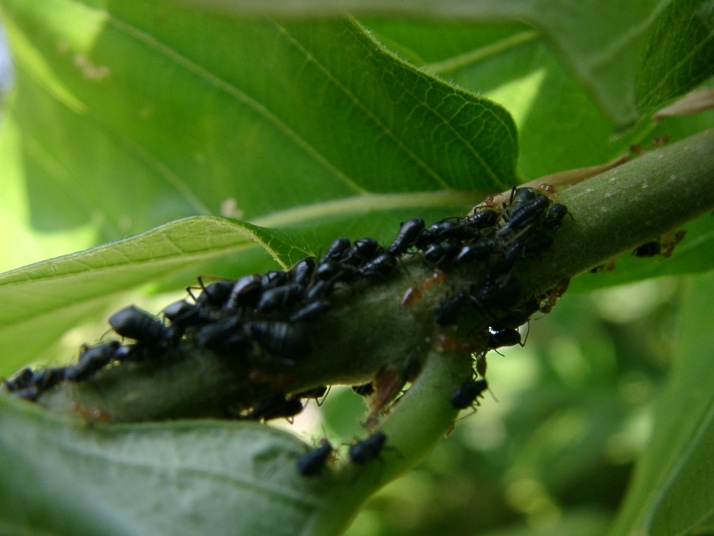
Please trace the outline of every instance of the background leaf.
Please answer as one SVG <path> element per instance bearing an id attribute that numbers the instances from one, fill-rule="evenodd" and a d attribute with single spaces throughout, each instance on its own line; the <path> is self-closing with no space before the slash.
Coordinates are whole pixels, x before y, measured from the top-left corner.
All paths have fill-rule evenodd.
<path id="1" fill-rule="evenodd" d="M 707 532 L 714 522 L 710 490 L 714 488 L 714 477 L 710 469 L 712 450 L 714 446 L 714 398 L 711 387 L 714 377 L 710 363 L 714 338 L 708 326 L 708 320 L 711 310 L 711 296 L 714 291 L 714 277 L 709 275 L 690 279 L 680 319 L 678 353 L 667 388 L 658 401 L 654 432 L 647 449 L 643 454 L 625 504 L 612 535 L 640 532 L 652 535 Z"/>
<path id="2" fill-rule="evenodd" d="M 178 8 L 166 2 L 144 10 L 121 3 L 102 9 L 92 5 L 55 0 L 50 11 L 34 3 L 6 0 L 13 44 L 18 59 L 20 84 L 2 140 L 8 168 L 7 226 L 20 230 L 8 239 L 9 259 L 29 258 L 119 237 L 191 213 L 219 213 L 246 217 L 263 226 L 293 228 L 290 240 L 300 248 L 278 247 L 274 255 L 286 266 L 308 253 L 316 254 L 337 235 L 390 237 L 398 222 L 419 213 L 428 220 L 463 212 L 480 197 L 451 189 L 498 189 L 513 181 L 516 143 L 513 126 L 504 110 L 407 66 L 385 51 L 351 21 L 280 23 L 207 13 L 196 7 Z M 543 35 L 521 24 L 493 25 L 369 20 L 365 23 L 384 42 L 424 70 L 444 76 L 474 92 L 482 92 L 514 111 L 523 148 L 519 168 L 525 177 L 607 161 L 656 131 L 646 125 L 623 138 L 609 140 L 612 123 L 562 65 Z M 54 303 L 55 315 L 38 315 L 26 295 L 50 296 L 49 289 L 12 291 L 8 299 L 17 306 L 17 332 L 6 343 L 11 368 L 39 354 L 69 326 L 97 314 L 120 287 L 89 295 L 78 287 L 86 275 L 88 288 L 100 291 L 86 274 L 52 295 L 40 309 Z M 581 277 L 572 288 L 590 290 L 646 277 L 708 269 L 711 265 L 708 245 L 713 219 L 702 218 L 670 261 L 623 259 L 615 273 Z M 198 273 L 227 275 L 261 271 L 273 265 L 268 257 L 242 245 L 237 253 L 207 251 L 162 272 L 163 288 L 176 289 L 191 283 Z M 477 171 L 483 155 L 487 155 L 497 181 Z M 479 112 L 485 110 L 490 120 L 465 126 L 458 123 Z M 154 281 L 158 273 L 145 265 L 135 283 Z M 682 137 L 700 126 L 674 127 Z M 164 254 L 145 252 L 140 257 L 153 262 Z M 675 118 L 662 124 L 659 132 L 677 123 Z M 237 59 L 226 62 L 226 49 Z M 36 122 L 38 109 L 47 122 Z"/>
<path id="3" fill-rule="evenodd" d="M 175 222 L 127 240 L 35 264 L 0 276 L 0 287 L 6 306 L 0 314 L 0 346 L 3 356 L 2 372 L 8 373 L 41 354 L 44 349 L 57 341 L 66 332 L 88 315 L 97 315 L 109 305 L 116 293 L 140 286 L 149 281 L 199 266 L 207 260 L 231 252 L 240 252 L 243 261 L 256 265 L 271 264 L 263 249 L 254 247 L 254 242 L 262 243 L 266 249 L 287 256 L 294 245 L 283 240 L 279 232 L 268 233 L 254 226 L 241 225 L 217 218 L 195 217 Z"/>
<path id="4" fill-rule="evenodd" d="M 608 161 L 628 152 L 633 144 L 641 144 L 643 150 L 649 150 L 652 141 L 662 136 L 675 140 L 711 126 L 714 122 L 714 112 L 683 118 L 671 118 L 659 124 L 644 124 L 623 136 L 613 137 L 611 122 L 588 94 L 558 61 L 557 55 L 542 35 L 523 25 L 488 25 L 473 23 L 402 21 L 366 18 L 362 22 L 386 44 L 422 68 L 484 95 L 498 102 L 511 112 L 518 126 L 520 151 L 519 170 L 522 176 L 530 179 L 566 168 L 584 167 Z M 617 269 L 609 273 L 584 274 L 573 281 L 569 290 L 583 292 L 651 278 L 710 270 L 712 266 L 711 241 L 714 231 L 714 218 L 706 216 L 686 225 L 687 234 L 670 259 L 656 258 L 648 259 L 625 256 L 617 260 Z"/>
<path id="5" fill-rule="evenodd" d="M 264 13 L 288 15 L 320 15 L 347 12 L 358 14 L 385 15 L 399 14 L 430 19 L 527 21 L 543 33 L 612 121 L 620 127 L 629 127 L 650 110 L 638 110 L 635 98 L 635 87 L 642 87 L 637 78 L 643 50 L 652 44 L 652 26 L 658 22 L 662 25 L 671 23 L 673 12 L 679 12 L 677 22 L 692 21 L 701 14 L 702 31 L 697 34 L 681 33 L 678 45 L 691 46 L 708 45 L 701 37 L 711 28 L 707 13 L 712 9 L 707 3 L 694 0 L 681 9 L 671 8 L 669 14 L 661 15 L 672 2 L 666 0 L 658 2 L 643 0 L 623 4 L 615 0 L 601 1 L 591 0 L 575 4 L 562 0 L 518 0 L 505 3 L 494 0 L 483 0 L 465 3 L 457 0 L 412 2 L 407 6 L 398 1 L 380 2 L 357 0 L 336 4 L 323 0 L 314 0 L 297 2 L 241 0 L 237 1 L 225 0 L 174 0 L 179 4 L 199 4 L 223 11 L 246 13 Z M 678 57 L 669 56 L 651 70 L 663 76 L 671 71 Z M 710 63 L 702 62 L 704 79 L 713 73 Z"/>
<path id="6" fill-rule="evenodd" d="M 465 183 L 450 182 L 453 169 L 471 168 L 470 139 L 431 139 L 445 125 L 472 134 L 460 121 L 472 113 L 441 117 L 452 98 L 491 109 L 471 93 L 488 96 L 509 110 L 518 126 L 521 156 L 508 181 L 601 162 L 663 134 L 678 140 L 714 124 L 714 113 L 642 124 L 622 137 L 611 139 L 612 130 L 639 119 L 637 94 L 658 77 L 666 81 L 647 104 L 650 108 L 699 82 L 712 65 L 678 62 L 695 40 L 673 28 L 672 48 L 654 47 L 652 27 L 666 28 L 671 2 L 511 2 L 354 4 L 372 14 L 387 9 L 443 19 L 435 21 L 359 19 L 381 43 L 430 75 L 423 74 L 391 56 L 351 21 L 274 23 L 203 11 L 210 2 L 183 1 L 134 6 L 123 2 L 2 1 L 20 68 L 20 84 L 0 141 L 4 186 L 0 214 L 8 233 L 0 241 L 6 268 L 153 229 L 150 233 L 5 274 L 0 284 L 4 307 L 0 334 L 7 373 L 31 357 L 51 355 L 41 349 L 84 318 L 106 318 L 102 311 L 118 292 L 161 278 L 172 289 L 191 283 L 197 274 L 236 275 L 289 264 L 307 253 L 318 253 L 336 236 L 391 238 L 398 222 L 418 214 L 429 220 L 464 212 L 479 196 L 450 189 L 496 187 L 481 174 L 465 174 Z M 451 441 L 441 443 L 434 457 L 397 491 L 388 533 L 433 534 L 451 520 L 455 530 L 526 522 L 543 527 L 560 512 L 560 521 L 602 528 L 619 500 L 637 443 L 629 444 L 652 397 L 659 395 L 677 289 L 664 282 L 648 282 L 639 290 L 597 294 L 592 302 L 570 294 L 546 322 L 536 322 L 527 349 L 492 358 L 489 378 L 501 402 L 480 409 L 478 418 L 459 425 Z M 652 276 L 711 269 L 711 216 L 688 225 L 688 235 L 670 260 L 624 257 L 613 274 L 583 275 L 570 288 L 588 290 Z M 3 430 L 30 426 L 32 437 L 19 434 L 15 460 L 32 444 L 91 449 L 95 431 L 44 423 L 22 404 L 8 403 Z M 664 492 L 660 506 L 690 498 L 691 472 L 707 443 L 693 441 L 682 477 Z M 41 452 L 21 469 L 33 475 L 54 475 L 57 452 Z M 261 2 L 257 9 L 324 10 L 335 10 L 335 2 Z M 625 321 L 591 318 L 608 306 L 621 316 L 657 305 L 660 314 Z M 431 93 L 434 87 L 448 98 L 415 105 L 402 80 Z M 13 474 L 0 502 L 12 510 L 19 487 Z M 682 381 L 668 396 L 676 409 L 692 384 Z M 119 519 L 103 511 L 90 513 L 90 523 L 102 516 L 102 534 Z M 246 217 L 250 224 L 208 217 L 166 222 L 195 214 Z M 444 185 L 438 185 L 420 161 L 443 171 Z M 642 512 L 643 495 L 635 493 L 629 522 Z M 81 475 L 86 467 L 77 454 L 69 465 Z M 173 429 L 149 447 L 174 442 Z M 350 95 L 333 89 L 347 86 L 358 97 L 345 109 Z M 638 72 L 646 49 L 653 69 Z M 654 507 L 652 517 L 660 524 L 667 509 Z M 695 517 L 704 509 L 696 504 L 681 511 Z M 174 478 L 170 470 L 150 473 L 160 480 Z M 222 441 L 210 425 L 205 430 L 209 440 Z M 455 148 L 448 159 L 439 160 L 445 145 Z M 60 475 L 80 495 L 84 488 Z M 698 525 L 680 517 L 676 522 L 690 528 Z M 509 122 L 497 136 L 515 131 Z M 516 158 L 513 139 L 505 152 Z M 241 11 L 252 3 L 230 2 Z M 476 24 L 481 17 L 503 21 Z M 291 453 L 291 441 L 278 446 Z M 538 493 L 517 495 L 525 487 Z"/>
<path id="7" fill-rule="evenodd" d="M 480 189 L 499 190 L 514 182 L 517 146 L 515 128 L 507 112 L 495 104 L 417 71 L 381 48 L 352 21 L 278 23 L 270 20 L 247 20 L 159 2 L 149 8 L 119 2 L 102 9 L 91 3 L 56 0 L 41 4 L 10 0 L 4 3 L 8 29 L 18 67 L 18 89 L 10 114 L 18 132 L 15 150 L 21 152 L 24 175 L 32 227 L 42 231 L 76 228 L 92 220 L 100 222 L 98 240 L 105 241 L 145 230 L 181 217 L 199 214 L 229 215 L 270 227 L 300 224 L 307 208 L 343 199 L 366 199 L 368 193 L 393 194 L 396 208 L 409 201 L 400 194 Z M 303 213 L 284 213 L 299 206 Z"/>
<path id="8" fill-rule="evenodd" d="M 195 534 L 210 526 L 213 534 L 235 534 L 237 526 L 245 534 L 297 534 L 319 506 L 320 488 L 299 475 L 295 468 L 295 459 L 306 449 L 294 435 L 255 423 L 235 423 L 200 421 L 128 426 L 93 426 L 57 417 L 30 405 L 2 396 L 0 400 L 0 427 L 13 433 L 1 435 L 0 445 L 3 461 L 0 468 L 0 527 L 4 533 L 93 534 L 99 535 L 170 534 Z"/>
<path id="9" fill-rule="evenodd" d="M 710 2 L 698 0 L 685 0 L 671 3 L 657 18 L 652 28 L 649 40 L 640 60 L 637 81 L 637 104 L 642 113 L 652 113 L 673 97 L 681 95 L 693 89 L 714 74 L 714 5 Z"/>

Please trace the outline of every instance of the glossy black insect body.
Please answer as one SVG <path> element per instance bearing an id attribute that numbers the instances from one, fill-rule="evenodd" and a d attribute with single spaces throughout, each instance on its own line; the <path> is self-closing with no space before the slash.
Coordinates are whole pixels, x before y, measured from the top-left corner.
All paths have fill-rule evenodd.
<path id="1" fill-rule="evenodd" d="M 196 304 L 200 307 L 210 307 L 219 308 L 223 307 L 229 297 L 234 285 L 234 282 L 230 280 L 222 280 L 213 282 L 208 285 L 204 286 L 201 278 L 199 278 L 199 282 L 203 290 L 196 300 Z"/>
<path id="2" fill-rule="evenodd" d="M 323 298 L 327 296 L 333 288 L 335 283 L 334 281 L 317 280 L 311 284 L 306 293 L 305 298 L 306 302 L 312 302 Z"/>
<path id="3" fill-rule="evenodd" d="M 158 345 L 172 337 L 172 330 L 151 314 L 133 305 L 131 305 L 120 310 L 109 317 L 109 323 L 113 330 L 121 336 L 152 345 Z"/>
<path id="4" fill-rule="evenodd" d="M 216 313 L 211 309 L 199 306 L 186 300 L 181 300 L 171 304 L 162 310 L 162 314 L 170 321 L 174 340 L 179 339 L 189 328 L 196 327 L 212 322 Z"/>
<path id="5" fill-rule="evenodd" d="M 553 228 L 557 227 L 568 213 L 567 207 L 563 205 L 558 203 L 553 203 L 548 209 L 543 220 L 543 226 L 547 228 Z"/>
<path id="6" fill-rule="evenodd" d="M 493 272 L 501 274 L 509 272 L 521 260 L 525 258 L 524 244 L 519 240 L 514 240 L 506 245 L 499 251 L 492 264 Z"/>
<path id="7" fill-rule="evenodd" d="M 325 438 L 319 447 L 318 447 L 309 451 L 298 458 L 297 465 L 298 471 L 302 476 L 309 477 L 317 476 L 321 473 L 334 450 L 331 444 Z"/>
<path id="8" fill-rule="evenodd" d="M 278 270 L 279 271 L 269 271 L 264 274 L 261 279 L 261 285 L 264 290 L 271 289 L 276 287 L 285 285 L 289 283 L 290 276 L 287 272 Z"/>
<path id="9" fill-rule="evenodd" d="M 546 210 L 550 204 L 550 200 L 542 194 L 538 194 L 533 200 L 521 205 L 513 206 L 508 210 L 508 220 L 506 226 L 499 230 L 498 235 L 501 236 L 506 234 L 524 230 L 531 226 L 540 222 L 544 219 Z"/>
<path id="10" fill-rule="evenodd" d="M 442 326 L 446 326 L 454 324 L 456 322 L 464 304 L 469 300 L 469 294 L 462 290 L 460 290 L 453 295 L 442 300 L 435 308 L 433 312 L 433 317 L 436 323 Z"/>
<path id="11" fill-rule="evenodd" d="M 295 284 L 288 284 L 279 286 L 263 291 L 257 305 L 257 309 L 264 313 L 269 313 L 281 308 L 285 307 L 297 301 L 302 296 L 304 289 L 301 285 Z"/>
<path id="12" fill-rule="evenodd" d="M 490 313 L 494 311 L 506 311 L 516 304 L 520 296 L 521 290 L 521 285 L 512 273 L 508 273 L 493 277 L 488 278 L 482 287 L 476 289 L 472 296 L 475 304 Z"/>
<path id="13" fill-rule="evenodd" d="M 482 379 L 477 380 L 469 379 L 455 390 L 450 399 L 451 406 L 457 409 L 465 409 L 473 406 L 477 398 L 483 394 L 488 389 L 488 385 L 486 381 Z"/>
<path id="14" fill-rule="evenodd" d="M 509 209 L 513 209 L 522 206 L 531 202 L 543 194 L 530 187 L 521 187 L 512 189 L 509 205 Z"/>
<path id="15" fill-rule="evenodd" d="M 359 270 L 360 275 L 368 278 L 375 277 L 381 277 L 389 275 L 396 267 L 397 263 L 396 257 L 391 252 L 383 252 L 370 261 L 363 265 Z"/>
<path id="16" fill-rule="evenodd" d="M 320 259 L 319 263 L 329 262 L 327 261 L 339 262 L 349 249 L 351 245 L 349 238 L 342 237 L 335 240 L 330 245 L 322 258 Z"/>
<path id="17" fill-rule="evenodd" d="M 341 281 L 350 281 L 354 279 L 358 273 L 356 268 L 348 264 L 332 261 L 326 261 L 318 266 L 315 272 L 315 276 L 318 280 L 327 281 L 334 283 Z"/>
<path id="18" fill-rule="evenodd" d="M 456 261 L 460 263 L 468 263 L 476 261 L 483 261 L 488 259 L 495 249 L 496 245 L 496 242 L 492 240 L 485 240 L 461 246 L 461 248 L 456 256 Z"/>
<path id="19" fill-rule="evenodd" d="M 322 317 L 331 307 L 331 303 L 326 300 L 318 300 L 307 304 L 293 314 L 288 318 L 288 322 L 292 323 L 304 321 L 313 321 Z"/>
<path id="20" fill-rule="evenodd" d="M 263 288 L 261 275 L 256 274 L 242 276 L 234 283 L 227 301 L 226 306 L 227 310 L 236 310 L 241 307 L 245 307 L 252 308 L 256 306 L 261 297 Z"/>
<path id="21" fill-rule="evenodd" d="M 447 218 L 438 221 L 428 227 L 425 232 L 426 236 L 430 237 L 431 241 L 442 241 L 451 239 L 456 240 L 466 240 L 478 236 L 478 231 L 467 224 L 465 220 L 453 218 Z"/>
<path id="22" fill-rule="evenodd" d="M 417 244 L 418 239 L 425 226 L 423 218 L 413 218 L 401 223 L 400 229 L 392 243 L 387 248 L 387 252 L 393 255 L 399 255 L 403 254 L 411 247 Z"/>
<path id="23" fill-rule="evenodd" d="M 374 384 L 371 382 L 359 385 L 353 385 L 352 390 L 356 393 L 361 396 L 371 396 L 374 392 Z"/>
<path id="24" fill-rule="evenodd" d="M 10 392 L 14 392 L 20 390 L 25 389 L 31 386 L 34 375 L 33 371 L 30 367 L 26 367 L 16 374 L 12 379 L 8 380 L 4 380 L 4 384 L 6 389 Z"/>
<path id="25" fill-rule="evenodd" d="M 293 282 L 298 285 L 307 286 L 315 270 L 316 265 L 314 257 L 306 257 L 296 263 L 290 271 Z"/>
<path id="26" fill-rule="evenodd" d="M 517 329 L 506 329 L 489 333 L 488 348 L 493 349 L 504 347 L 508 347 L 516 345 L 523 345 L 520 333 Z"/>
<path id="27" fill-rule="evenodd" d="M 311 349 L 311 345 L 309 337 L 305 329 L 298 323 L 293 324 L 285 322 L 257 321 L 246 323 L 246 328 L 260 346 L 267 351 L 277 356 L 292 360 L 298 360 L 308 354 Z"/>
<path id="28" fill-rule="evenodd" d="M 352 462 L 359 464 L 364 464 L 380 456 L 387 440 L 387 435 L 383 432 L 379 431 L 363 439 L 365 440 L 358 441 L 351 445 L 349 449 L 349 455 Z"/>
<path id="29" fill-rule="evenodd" d="M 56 386 L 60 383 L 65 380 L 67 367 L 48 367 L 48 368 L 27 372 L 28 369 L 24 369 L 17 378 L 10 382 L 6 382 L 6 387 L 8 383 L 15 384 L 7 390 L 13 392 L 16 397 L 31 401 L 36 401 L 42 393 Z M 31 373 L 32 377 L 28 377 Z"/>
<path id="30" fill-rule="evenodd" d="M 107 365 L 119 355 L 118 353 L 122 346 L 118 341 L 109 341 L 93 346 L 83 346 L 80 352 L 77 364 L 68 368 L 66 374 L 65 380 L 78 382 L 87 380 L 98 371 Z"/>
<path id="31" fill-rule="evenodd" d="M 661 246 L 659 241 L 650 241 L 639 246 L 633 251 L 633 255 L 639 257 L 643 258 L 654 257 L 660 254 Z"/>
<path id="32" fill-rule="evenodd" d="M 245 417 L 247 420 L 269 420 L 279 418 L 290 418 L 300 413 L 304 408 L 302 404 L 298 399 L 288 398 L 283 394 L 278 393 L 274 393 L 261 400 Z"/>
<path id="33" fill-rule="evenodd" d="M 516 307 L 510 308 L 506 314 L 491 324 L 491 328 L 496 331 L 501 331 L 507 329 L 515 329 L 527 322 L 531 316 L 540 309 L 540 302 L 536 299 L 531 299 L 526 302 Z"/>
<path id="34" fill-rule="evenodd" d="M 372 238 L 367 237 L 356 240 L 350 249 L 344 254 L 343 262 L 352 266 L 358 267 L 372 259 L 379 253 L 381 249 L 377 241 Z"/>
<path id="35" fill-rule="evenodd" d="M 316 399 L 324 397 L 329 390 L 328 386 L 323 385 L 295 393 L 290 397 L 299 399 L 302 398 L 309 398 Z"/>
<path id="36" fill-rule="evenodd" d="M 497 211 L 489 209 L 482 209 L 467 217 L 464 220 L 465 225 L 475 230 L 479 230 L 486 229 L 495 225 L 500 218 L 501 214 Z"/>
<path id="37" fill-rule="evenodd" d="M 197 333 L 194 339 L 196 345 L 224 355 L 243 358 L 247 357 L 252 353 L 253 347 L 253 343 L 251 337 L 241 328 L 236 317 L 229 317 L 219 321 L 203 326 Z"/>
<path id="38" fill-rule="evenodd" d="M 426 260 L 433 263 L 437 263 L 447 262 L 457 256 L 462 248 L 461 244 L 455 242 L 441 241 L 429 244 L 424 250 L 423 255 Z"/>

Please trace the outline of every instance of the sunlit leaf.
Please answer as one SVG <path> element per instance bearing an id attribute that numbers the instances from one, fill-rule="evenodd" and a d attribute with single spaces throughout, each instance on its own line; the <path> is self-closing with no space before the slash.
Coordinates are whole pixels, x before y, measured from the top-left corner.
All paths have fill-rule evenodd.
<path id="1" fill-rule="evenodd" d="M 18 72 L 18 88 L 10 114 L 19 131 L 17 144 L 11 150 L 20 151 L 22 164 L 12 170 L 24 178 L 31 227 L 39 231 L 68 231 L 91 221 L 98 222 L 100 240 L 116 239 L 182 217 L 199 214 L 225 215 L 249 220 L 262 219 L 261 224 L 287 226 L 302 223 L 285 212 L 295 208 L 319 207 L 336 200 L 359 199 L 372 194 L 504 189 L 515 180 L 516 132 L 508 113 L 499 106 L 414 69 L 379 46 L 360 26 L 347 18 L 326 22 L 280 22 L 266 19 L 252 20 L 159 2 L 146 6 L 120 2 L 99 8 L 95 3 L 54 0 L 41 3 L 7 0 L 3 5 Z"/>
<path id="2" fill-rule="evenodd" d="M 607 114 L 616 124 L 623 127 L 630 126 L 641 117 L 634 98 L 636 82 L 637 67 L 654 21 L 670 2 L 666 1 L 657 3 L 646 0 L 628 2 L 591 0 L 574 3 L 562 0 L 519 0 L 504 2 L 497 0 L 483 0 L 468 2 L 456 0 L 415 2 L 354 0 L 337 4 L 328 0 L 305 0 L 298 2 L 242 0 L 173 0 L 178 4 L 201 5 L 221 11 L 247 14 L 298 15 L 335 15 L 346 11 L 355 14 L 378 15 L 392 15 L 396 13 L 424 19 L 456 19 L 460 21 L 525 21 L 540 30 L 555 47 L 562 58 Z"/>
<path id="3" fill-rule="evenodd" d="M 207 261 L 218 256 L 242 252 L 246 261 L 256 264 L 256 254 L 265 256 L 264 250 L 255 246 L 260 243 L 268 250 L 286 257 L 295 246 L 279 232 L 270 233 L 254 226 L 248 226 L 217 218 L 195 217 L 175 222 L 138 236 L 91 250 L 49 260 L 3 274 L 0 278 L 0 292 L 6 305 L 0 313 L 0 345 L 4 371 L 9 372 L 29 359 L 37 357 L 40 352 L 88 315 L 101 311 L 116 293 L 140 286 L 150 281 L 184 270 L 190 266 L 196 269 Z"/>
<path id="4" fill-rule="evenodd" d="M 653 26 L 649 40 L 640 60 L 637 82 L 637 104 L 642 113 L 651 113 L 672 98 L 686 93 L 706 80 L 714 74 L 714 6 L 710 1 L 694 0 L 675 1 L 659 14 Z"/>

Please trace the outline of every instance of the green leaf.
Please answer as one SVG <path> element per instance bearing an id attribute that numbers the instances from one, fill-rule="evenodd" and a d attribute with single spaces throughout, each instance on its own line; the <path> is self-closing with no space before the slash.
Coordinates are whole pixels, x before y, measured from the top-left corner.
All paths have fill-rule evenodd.
<path id="1" fill-rule="evenodd" d="M 711 366 L 711 350 L 714 345 L 714 335 L 711 329 L 711 297 L 714 292 L 714 276 L 710 275 L 689 279 L 689 286 L 681 316 L 677 356 L 669 383 L 657 406 L 654 431 L 649 446 L 638 463 L 635 477 L 619 518 L 611 534 L 618 535 L 638 533 L 655 535 L 708 533 L 714 523 L 710 490 L 714 489 L 714 475 L 711 470 L 711 453 L 714 448 L 714 394 L 711 388 L 714 378 L 714 370 Z"/>
<path id="2" fill-rule="evenodd" d="M 153 534 L 198 534 L 210 527 L 213 534 L 294 534 L 307 523 L 319 505 L 320 487 L 299 476 L 295 468 L 295 459 L 305 451 L 305 445 L 291 434 L 260 424 L 201 421 L 125 426 L 88 425 L 80 420 L 63 419 L 25 403 L 2 396 L 0 400 L 0 427 L 7 432 L 0 439 L 3 462 L 0 467 L 0 530 L 4 533 L 115 535 Z"/>
<path id="3" fill-rule="evenodd" d="M 285 211 L 349 199 L 358 200 L 370 194 L 427 192 L 437 194 L 450 190 L 502 190 L 515 181 L 516 133 L 510 117 L 501 107 L 414 69 L 382 48 L 354 22 L 346 18 L 327 22 L 280 22 L 263 19 L 249 20 L 161 2 L 146 6 L 120 2 L 101 7 L 92 2 L 4 0 L 3 4 L 8 32 L 17 63 L 18 87 L 10 114 L 18 129 L 16 148 L 23 160 L 13 171 L 25 178 L 32 227 L 42 231 L 73 230 L 92 221 L 99 222 L 99 241 L 115 239 L 183 217 L 198 214 L 228 215 L 257 222 L 257 218 L 283 221 L 283 226 L 301 223 Z"/>
<path id="4" fill-rule="evenodd" d="M 710 1 L 694 0 L 682 0 L 671 3 L 657 18 L 653 26 L 649 40 L 640 60 L 637 81 L 637 104 L 642 113 L 652 113 L 672 98 L 683 94 L 695 88 L 714 74 L 714 6 Z"/>
<path id="5" fill-rule="evenodd" d="M 632 126 L 642 115 L 635 100 L 636 76 L 640 58 L 656 18 L 671 3 L 667 0 L 656 3 L 650 0 L 641 0 L 624 3 L 617 0 L 588 0 L 575 3 L 563 0 L 518 0 L 506 2 L 491 0 L 464 2 L 457 0 L 411 2 L 407 4 L 398 0 L 376 2 L 361 0 L 336 3 L 325 0 L 313 0 L 297 2 L 242 0 L 173 0 L 179 5 L 197 5 L 208 6 L 221 11 L 247 14 L 296 15 L 334 15 L 344 12 L 367 15 L 405 15 L 427 19 L 454 19 L 462 21 L 524 21 L 532 25 L 545 35 L 561 57 L 606 113 L 620 127 Z M 680 58 L 668 58 L 674 63 Z"/>
<path id="6" fill-rule="evenodd" d="M 648 144 L 653 125 L 643 125 L 623 136 L 612 137 L 613 124 L 587 90 L 562 63 L 544 35 L 523 24 L 506 25 L 462 22 L 406 21 L 387 19 L 367 19 L 362 21 L 388 47 L 396 51 L 424 70 L 491 99 L 508 109 L 517 125 L 519 134 L 519 172 L 524 178 L 531 179 L 563 170 L 601 164 L 628 152 L 630 145 Z"/>
<path id="7" fill-rule="evenodd" d="M 126 240 L 39 263 L 3 274 L 0 278 L 0 289 L 5 305 L 0 312 L 0 350 L 3 372 L 9 372 L 38 355 L 64 333 L 89 315 L 97 315 L 110 301 L 113 295 L 190 267 L 197 269 L 205 261 L 220 255 L 243 253 L 243 261 L 255 265 L 256 254 L 266 255 L 254 245 L 258 242 L 271 252 L 287 257 L 296 245 L 278 231 L 270 233 L 254 226 L 208 217 L 195 217 L 178 221 Z"/>
<path id="8" fill-rule="evenodd" d="M 410 468 L 441 439 L 458 412 L 448 401 L 449 392 L 444 385 L 458 384 L 471 374 L 470 361 L 448 352 L 431 353 L 422 372 L 402 401 L 380 423 L 379 430 L 386 434 L 387 443 L 379 459 L 353 464 L 345 451 L 341 463 L 331 464 L 321 474 L 310 479 L 299 474 L 294 463 L 306 450 L 306 445 L 292 435 L 261 424 L 208 421 L 178 421 L 135 425 L 103 424 L 101 412 L 74 404 L 75 415 L 87 421 L 60 418 L 33 405 L 0 395 L 0 427 L 6 432 L 0 439 L 0 529 L 11 533 L 48 531 L 59 534 L 196 534 L 210 528 L 213 534 L 292 534 L 317 535 L 335 534 L 347 524 L 364 500 L 393 478 Z"/>
<path id="9" fill-rule="evenodd" d="M 699 273 L 711 270 L 714 265 L 714 218 L 710 213 L 682 227 L 687 232 L 682 241 L 675 247 L 671 257 L 665 258 L 658 256 L 650 258 L 642 258 L 628 254 L 615 259 L 614 270 L 601 272 L 593 274 L 587 273 L 581 275 L 573 281 L 569 290 L 577 292 L 587 292 L 602 288 L 645 280 L 651 278 Z"/>

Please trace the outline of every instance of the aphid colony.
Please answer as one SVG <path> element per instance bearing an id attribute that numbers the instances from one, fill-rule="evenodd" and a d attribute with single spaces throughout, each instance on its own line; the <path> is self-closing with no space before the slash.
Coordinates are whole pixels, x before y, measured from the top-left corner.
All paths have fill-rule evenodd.
<path id="1" fill-rule="evenodd" d="M 157 359 L 183 341 L 235 360 L 270 359 L 282 365 L 295 366 L 313 350 L 306 325 L 318 322 L 332 307 L 331 297 L 338 291 L 383 280 L 399 272 L 401 258 L 420 256 L 430 269 L 482 263 L 488 273 L 484 284 L 455 289 L 433 306 L 433 320 L 442 330 L 458 323 L 461 316 L 473 310 L 489 321 L 486 350 L 521 343 L 517 329 L 539 309 L 551 307 L 557 297 L 547 295 L 523 301 L 514 268 L 523 260 L 537 256 L 551 247 L 555 230 L 567 213 L 566 206 L 551 202 L 549 189 L 513 188 L 508 204 L 480 206 L 468 217 L 442 219 L 428 226 L 419 217 L 404 221 L 392 243 L 382 247 L 374 238 L 362 238 L 352 243 L 347 237 L 334 240 L 321 258 L 305 257 L 288 270 L 247 275 L 234 280 L 220 280 L 204 285 L 200 278 L 201 292 L 196 296 L 189 290 L 190 298 L 173 303 L 163 310 L 164 321 L 135 306 L 127 306 L 109 317 L 109 324 L 117 335 L 132 342 L 108 341 L 81 348 L 76 364 L 35 370 L 26 368 L 4 383 L 6 390 L 32 402 L 62 382 L 86 382 L 108 365 Z M 227 409 L 226 417 L 255 420 L 293 417 L 303 409 L 302 399 L 324 396 L 326 386 L 301 393 L 273 392 L 249 409 L 233 413 Z M 378 456 L 388 438 L 378 431 L 350 448 L 350 458 L 360 465 Z M 334 450 L 327 441 L 298 460 L 299 471 L 306 476 L 317 475 Z M 450 401 L 456 409 L 468 408 L 487 387 L 485 380 L 470 380 L 455 391 Z M 419 301 L 419 294 L 438 277 L 402 300 L 405 306 Z M 353 388 L 368 397 L 372 383 Z"/>

